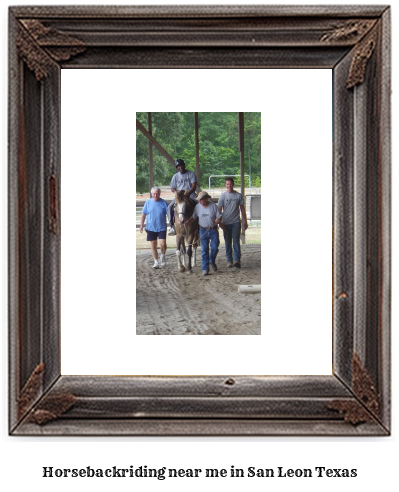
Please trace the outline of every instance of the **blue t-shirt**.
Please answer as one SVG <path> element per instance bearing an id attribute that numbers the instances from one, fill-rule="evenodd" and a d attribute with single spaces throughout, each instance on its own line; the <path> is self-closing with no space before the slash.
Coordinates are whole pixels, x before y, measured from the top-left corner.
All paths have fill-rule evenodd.
<path id="1" fill-rule="evenodd" d="M 146 215 L 146 223 L 147 221 L 146 229 L 150 231 L 155 232 L 166 231 L 167 227 L 166 222 L 167 206 L 167 202 L 161 198 L 157 201 L 155 201 L 151 198 L 145 202 L 142 213 Z"/>

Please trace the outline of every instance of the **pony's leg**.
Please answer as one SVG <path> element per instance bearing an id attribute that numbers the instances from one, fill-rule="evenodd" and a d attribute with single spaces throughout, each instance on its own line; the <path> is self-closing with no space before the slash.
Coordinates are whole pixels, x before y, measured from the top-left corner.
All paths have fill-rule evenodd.
<path id="1" fill-rule="evenodd" d="M 196 259 L 197 249 L 199 242 L 199 230 L 198 225 L 195 232 L 194 232 L 192 241 L 194 253 L 193 255 L 193 259 L 192 266 L 195 267 L 196 267 Z"/>
<path id="2" fill-rule="evenodd" d="M 192 258 L 192 248 L 191 243 L 190 241 L 190 245 L 187 250 L 188 262 L 187 270 L 187 274 L 191 274 L 192 272 L 191 260 Z"/>
<path id="3" fill-rule="evenodd" d="M 182 265 L 181 250 L 180 250 L 182 242 L 181 241 L 181 236 L 177 235 L 176 238 L 176 253 L 178 265 L 178 269 L 180 272 L 184 272 L 185 270 L 185 268 L 183 264 Z"/>
<path id="4" fill-rule="evenodd" d="M 180 272 L 184 272 L 185 271 L 185 267 L 182 263 L 181 255 L 181 251 L 179 250 L 177 250 L 176 253 L 178 265 L 178 269 Z"/>
<path id="5" fill-rule="evenodd" d="M 182 263 L 184 267 L 187 267 L 186 250 L 184 237 L 181 245 L 182 259 Z"/>

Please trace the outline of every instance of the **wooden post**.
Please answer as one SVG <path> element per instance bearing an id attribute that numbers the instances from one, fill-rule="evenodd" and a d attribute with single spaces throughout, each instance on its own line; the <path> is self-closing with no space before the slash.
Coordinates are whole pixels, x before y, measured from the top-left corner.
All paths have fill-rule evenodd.
<path id="1" fill-rule="evenodd" d="M 148 144 L 149 142 L 149 181 L 150 191 L 153 186 L 153 154 L 152 143 L 149 139 Z M 151 135 L 152 135 L 152 113 L 148 111 L 148 130 Z"/>
<path id="2" fill-rule="evenodd" d="M 198 182 L 198 186 L 200 186 L 200 175 L 199 154 L 199 127 L 198 116 L 198 112 L 194 112 L 195 120 L 195 148 L 196 168 L 196 175 Z"/>
<path id="3" fill-rule="evenodd" d="M 244 199 L 244 208 L 245 206 L 245 186 L 244 155 L 244 113 L 239 111 L 238 115 L 238 119 L 239 141 L 240 163 L 241 187 L 241 194 Z M 241 240 L 242 244 L 245 244 L 245 232 L 244 227 L 242 222 Z"/>

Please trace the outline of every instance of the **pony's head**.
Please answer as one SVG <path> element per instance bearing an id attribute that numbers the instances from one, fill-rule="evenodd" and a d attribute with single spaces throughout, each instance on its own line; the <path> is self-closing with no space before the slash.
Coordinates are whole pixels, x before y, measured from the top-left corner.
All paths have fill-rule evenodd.
<path id="1" fill-rule="evenodd" d="M 176 201 L 175 199 L 176 220 L 181 224 L 184 220 L 190 218 L 188 217 L 190 201 L 188 197 L 184 195 L 186 191 L 182 190 L 180 191 L 176 191 L 175 193 Z"/>

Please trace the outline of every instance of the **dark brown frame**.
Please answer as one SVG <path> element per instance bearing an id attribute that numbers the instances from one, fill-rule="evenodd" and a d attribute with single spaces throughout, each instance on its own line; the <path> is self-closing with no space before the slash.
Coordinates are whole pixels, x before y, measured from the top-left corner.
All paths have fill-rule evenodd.
<path id="1" fill-rule="evenodd" d="M 341 435 L 349 436 L 388 435 L 390 431 L 390 10 L 388 6 L 263 6 L 49 7 L 11 7 L 9 11 L 9 361 L 9 432 L 13 435 Z M 60 69 L 85 69 L 86 67 L 133 68 L 173 67 L 208 68 L 329 68 L 334 72 L 334 140 L 333 347 L 331 376 L 288 377 L 246 376 L 129 377 L 67 376 L 60 375 L 60 258 L 61 242 Z M 311 294 L 304 300 L 312 310 Z"/>

